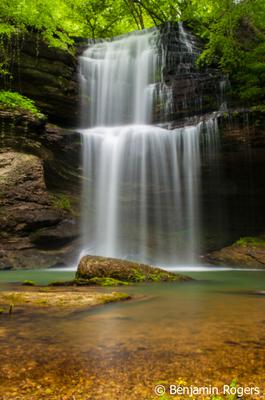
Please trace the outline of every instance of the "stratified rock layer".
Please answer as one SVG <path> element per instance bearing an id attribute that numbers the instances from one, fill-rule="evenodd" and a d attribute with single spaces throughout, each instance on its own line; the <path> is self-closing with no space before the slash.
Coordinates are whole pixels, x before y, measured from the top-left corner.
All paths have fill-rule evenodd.
<path id="1" fill-rule="evenodd" d="M 198 116 L 209 112 L 218 110 L 224 101 L 223 96 L 223 85 L 225 85 L 226 79 L 218 69 L 199 68 L 196 62 L 203 48 L 203 44 L 191 31 L 188 27 L 185 27 L 179 23 L 170 23 L 159 25 L 161 45 L 160 50 L 163 54 L 165 65 L 162 71 L 162 79 L 171 94 L 170 98 L 171 104 L 164 116 L 163 122 L 177 121 L 184 123 L 185 118 L 193 116 Z M 161 115 L 159 105 L 155 116 L 155 122 L 161 122 Z"/>
<path id="2" fill-rule="evenodd" d="M 67 164 L 67 156 L 64 160 L 65 152 L 73 155 L 75 146 L 73 140 L 71 145 L 71 132 L 67 133 L 55 126 L 46 125 L 46 121 L 22 110 L 6 110 L 0 110 L 1 127 L 0 166 L 0 205 L 1 209 L 0 218 L 0 269 L 13 268 L 30 268 L 49 267 L 57 265 L 66 265 L 74 253 L 75 248 L 73 245 L 79 233 L 78 224 L 73 205 L 75 200 L 72 194 L 73 182 L 78 186 L 78 173 L 74 167 L 74 163 Z"/>
<path id="3" fill-rule="evenodd" d="M 12 79 L 9 83 L 3 81 L 5 87 L 13 89 L 34 100 L 41 111 L 48 116 L 50 121 L 65 126 L 77 126 L 78 120 L 78 92 L 77 69 L 77 57 L 68 51 L 62 50 L 58 48 L 51 47 L 35 34 L 28 34 L 24 35 L 13 36 L 5 45 L 9 50 Z"/>
<path id="4" fill-rule="evenodd" d="M 77 230 L 73 228 L 76 224 L 70 214 L 66 211 L 54 206 L 52 197 L 48 192 L 44 181 L 43 166 L 41 159 L 31 154 L 20 153 L 13 151 L 8 151 L 0 154 L 0 174 L 1 178 L 0 185 L 1 194 L 0 201 L 1 210 L 0 219 L 1 232 L 0 257 L 0 268 L 14 267 L 19 268 L 32 268 L 56 265 L 61 263 L 63 259 L 70 250 L 67 246 L 77 235 Z M 36 245 L 36 240 L 35 236 L 41 238 L 46 231 L 45 241 L 42 248 Z"/>

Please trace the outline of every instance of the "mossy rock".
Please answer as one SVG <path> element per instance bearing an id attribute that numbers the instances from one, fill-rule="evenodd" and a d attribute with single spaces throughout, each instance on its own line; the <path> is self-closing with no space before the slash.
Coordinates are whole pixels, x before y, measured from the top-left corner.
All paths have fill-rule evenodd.
<path id="1" fill-rule="evenodd" d="M 76 280 L 82 280 L 100 282 L 100 279 L 105 279 L 104 283 L 107 277 L 109 283 L 111 278 L 116 281 L 125 282 L 137 283 L 146 282 L 156 282 L 183 281 L 192 280 L 189 277 L 169 272 L 156 267 L 131 261 L 117 259 L 97 256 L 85 256 L 80 260 L 76 274 Z"/>
<path id="2" fill-rule="evenodd" d="M 7 313 L 11 314 L 15 306 L 34 306 L 44 308 L 54 307 L 58 308 L 71 308 L 88 307 L 118 301 L 127 300 L 131 299 L 131 296 L 125 293 L 119 292 L 111 292 L 107 293 L 94 291 L 74 291 L 76 290 L 59 291 L 53 290 L 49 292 L 45 293 L 39 290 L 31 290 L 29 291 L 23 291 L 19 292 L 9 291 L 4 291 L 0 292 L 0 303 L 8 308 L 7 309 L 1 308 L 0 313 Z"/>
<path id="3" fill-rule="evenodd" d="M 207 261 L 215 265 L 223 265 L 239 267 L 265 269 L 265 238 L 264 234 L 259 236 L 251 237 L 243 237 L 230 246 L 222 248 L 221 250 L 215 251 L 211 253 L 206 256 Z"/>
<path id="4" fill-rule="evenodd" d="M 265 235 L 260 235 L 262 236 L 249 237 L 251 236 L 245 237 L 243 237 L 238 240 L 235 244 L 237 245 L 246 246 L 264 246 L 265 249 Z"/>
<path id="5" fill-rule="evenodd" d="M 108 286 L 127 286 L 131 283 L 108 277 L 99 278 L 101 277 L 94 277 L 89 280 L 90 283 L 95 285 L 107 287 Z"/>
<path id="6" fill-rule="evenodd" d="M 22 285 L 25 286 L 36 286 L 36 283 L 34 281 L 30 280 L 27 280 L 23 281 Z"/>

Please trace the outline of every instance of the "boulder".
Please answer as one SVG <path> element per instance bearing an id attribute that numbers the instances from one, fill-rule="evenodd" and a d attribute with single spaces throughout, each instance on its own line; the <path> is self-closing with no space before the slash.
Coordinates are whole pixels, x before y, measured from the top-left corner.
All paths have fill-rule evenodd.
<path id="1" fill-rule="evenodd" d="M 88 255 L 81 258 L 76 274 L 76 279 L 84 279 L 89 280 L 95 278 L 111 278 L 128 282 L 148 282 L 171 281 L 187 281 L 192 279 L 189 277 L 169 272 L 156 267 L 131 261 L 105 257 Z"/>
<path id="2" fill-rule="evenodd" d="M 207 255 L 207 261 L 215 265 L 223 265 L 250 268 L 265 268 L 265 235 L 257 237 L 250 237 L 242 238 L 236 242 L 232 246 L 225 247 L 218 251 L 215 251 Z"/>

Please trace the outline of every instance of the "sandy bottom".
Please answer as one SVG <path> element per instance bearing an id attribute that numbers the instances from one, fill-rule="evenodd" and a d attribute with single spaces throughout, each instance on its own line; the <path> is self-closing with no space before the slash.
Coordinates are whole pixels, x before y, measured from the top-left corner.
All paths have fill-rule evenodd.
<path id="1" fill-rule="evenodd" d="M 240 386 L 259 387 L 262 395 L 245 396 L 244 399 L 263 399 L 265 368 L 265 297 L 249 294 L 245 291 L 222 290 L 218 285 L 205 283 L 201 284 L 169 284 L 130 290 L 141 293 L 139 300 L 106 305 L 102 307 L 88 310 L 54 310 L 33 308 L 19 309 L 12 315 L 0 316 L 0 399 L 14 399 L 33 400 L 41 399 L 146 400 L 157 399 L 153 389 L 158 383 L 192 385 L 200 387 L 213 385 L 221 388 L 236 378 Z M 182 395 L 171 397 L 177 399 L 189 399 Z M 193 399 L 210 398 L 206 396 L 194 396 Z"/>

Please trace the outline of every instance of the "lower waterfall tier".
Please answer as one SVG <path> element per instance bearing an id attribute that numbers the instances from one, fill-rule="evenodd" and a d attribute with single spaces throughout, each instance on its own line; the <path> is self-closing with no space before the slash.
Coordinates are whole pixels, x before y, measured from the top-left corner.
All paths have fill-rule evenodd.
<path id="1" fill-rule="evenodd" d="M 207 122 L 170 131 L 158 127 L 146 125 L 134 125 L 114 127 L 98 127 L 82 131 L 83 140 L 84 174 L 82 222 L 83 251 L 90 254 L 136 259 L 147 262 L 175 265 L 176 261 L 183 263 L 193 263 L 197 261 L 199 253 L 200 221 L 200 205 L 198 201 L 200 190 L 200 165 L 202 157 L 212 156 L 216 150 L 218 133 L 214 120 L 209 119 Z M 201 152 L 200 142 L 203 146 Z"/>

